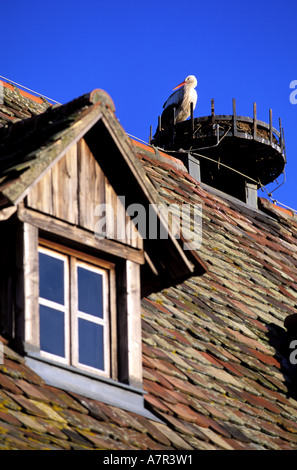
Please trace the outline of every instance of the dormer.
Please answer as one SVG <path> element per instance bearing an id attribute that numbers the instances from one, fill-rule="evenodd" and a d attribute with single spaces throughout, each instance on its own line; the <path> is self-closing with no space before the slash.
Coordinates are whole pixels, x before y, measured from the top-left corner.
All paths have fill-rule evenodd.
<path id="1" fill-rule="evenodd" d="M 143 409 L 141 331 L 141 297 L 166 286 L 175 284 L 194 274 L 202 274 L 205 268 L 196 255 L 183 248 L 183 242 L 174 235 L 158 208 L 158 196 L 136 156 L 132 144 L 115 117 L 114 103 L 104 91 L 97 90 L 62 106 L 55 106 L 40 115 L 0 128 L 1 157 L 0 162 L 0 260 L 2 269 L 0 281 L 0 332 L 23 354 L 27 362 L 47 383 L 145 414 Z M 152 212 L 165 236 L 151 239 L 146 232 Z M 135 223 L 134 208 L 141 207 L 145 218 L 144 224 Z"/>

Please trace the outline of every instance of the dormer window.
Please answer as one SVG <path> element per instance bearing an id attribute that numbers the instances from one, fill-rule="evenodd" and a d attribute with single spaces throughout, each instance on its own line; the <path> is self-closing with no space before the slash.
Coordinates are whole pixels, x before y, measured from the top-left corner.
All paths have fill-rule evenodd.
<path id="1" fill-rule="evenodd" d="M 100 375 L 109 376 L 111 370 L 110 363 L 109 318 L 110 314 L 109 295 L 109 282 L 112 266 L 107 269 L 102 267 L 102 262 L 94 257 L 85 262 L 83 254 L 67 254 L 40 246 L 38 251 L 39 255 L 39 307 L 40 347 L 41 355 Z"/>
<path id="2" fill-rule="evenodd" d="M 141 308 L 140 297 L 206 271 L 197 256 L 189 250 L 185 252 L 157 210 L 158 195 L 135 154 L 131 142 L 115 118 L 113 101 L 105 93 L 95 89 L 92 93 L 65 105 L 50 108 L 46 115 L 14 123 L 14 133 L 9 131 L 2 152 L 4 164 L 1 174 L 1 231 L 0 257 L 3 275 L 0 279 L 0 332 L 11 338 L 31 369 L 42 377 L 48 384 L 146 415 L 143 398 Z M 151 240 L 140 226 L 134 231 L 135 223 L 128 209 L 135 204 L 144 209 L 147 220 L 152 207 L 160 226 L 169 236 Z M 98 208 L 105 208 L 105 224 L 98 229 Z"/>
<path id="3" fill-rule="evenodd" d="M 26 258 L 24 272 L 24 347 L 27 364 L 49 384 L 128 409 L 144 413 L 143 406 L 140 309 L 140 264 L 125 258 L 116 256 L 93 247 L 91 249 L 79 242 L 86 239 L 87 233 L 77 228 L 77 240 L 74 247 L 73 241 L 62 238 L 62 230 L 57 242 L 57 234 L 62 228 L 51 219 L 51 232 L 46 233 L 33 225 L 24 222 L 23 229 L 23 245 L 22 250 Z M 106 240 L 111 252 L 114 245 Z M 42 223 L 43 217 L 38 216 L 38 221 Z M 30 217 L 34 217 L 34 212 L 30 211 Z M 22 215 L 28 214 L 25 209 Z M 20 332 L 23 326 L 19 323 Z"/>

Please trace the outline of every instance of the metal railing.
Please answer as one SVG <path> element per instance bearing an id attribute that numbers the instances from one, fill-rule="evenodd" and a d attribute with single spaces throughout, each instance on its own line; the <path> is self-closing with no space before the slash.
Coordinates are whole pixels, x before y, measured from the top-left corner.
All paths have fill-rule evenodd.
<path id="1" fill-rule="evenodd" d="M 279 117 L 279 129 L 273 128 L 272 117 L 272 110 L 269 108 L 269 124 L 257 119 L 257 104 L 253 102 L 253 118 L 237 115 L 236 106 L 236 99 L 232 99 L 232 105 L 233 115 L 215 115 L 215 110 L 214 99 L 211 99 L 211 112 L 210 116 L 206 116 L 194 118 L 193 104 L 191 103 L 189 119 L 182 123 L 174 124 L 175 116 L 175 109 L 173 109 L 173 124 L 170 128 L 162 129 L 162 120 L 160 115 L 158 118 L 158 125 L 155 136 L 152 138 L 152 125 L 150 131 L 149 143 L 157 143 L 168 139 L 171 144 L 182 134 L 185 129 L 184 123 L 187 122 L 187 134 L 189 139 L 196 140 L 203 135 L 199 132 L 199 126 L 206 122 L 211 122 L 213 125 L 213 133 L 218 139 L 220 130 L 215 124 L 229 122 L 231 127 L 227 134 L 229 136 L 249 138 L 259 142 L 265 143 L 277 148 L 286 157 L 284 130 Z M 242 123 L 248 125 L 248 132 L 240 129 Z"/>

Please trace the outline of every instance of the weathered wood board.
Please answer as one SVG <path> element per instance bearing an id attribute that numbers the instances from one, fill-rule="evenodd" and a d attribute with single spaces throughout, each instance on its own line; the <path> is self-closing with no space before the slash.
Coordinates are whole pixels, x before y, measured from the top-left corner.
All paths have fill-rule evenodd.
<path id="1" fill-rule="evenodd" d="M 27 197 L 27 207 L 47 215 L 87 230 L 93 232 L 99 227 L 103 230 L 105 238 L 118 241 L 123 244 L 142 249 L 142 240 L 140 235 L 131 229 L 130 219 L 125 210 L 122 202 L 107 179 L 83 138 L 71 148 L 42 178 L 30 191 Z M 107 210 L 103 211 L 104 203 Z"/>

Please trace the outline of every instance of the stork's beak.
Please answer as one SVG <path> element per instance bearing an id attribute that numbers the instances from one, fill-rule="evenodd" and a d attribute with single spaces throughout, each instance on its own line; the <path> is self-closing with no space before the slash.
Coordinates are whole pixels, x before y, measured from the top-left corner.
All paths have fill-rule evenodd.
<path id="1" fill-rule="evenodd" d="M 174 88 L 172 89 L 175 90 L 186 84 L 186 81 L 184 81 L 178 85 Z"/>

